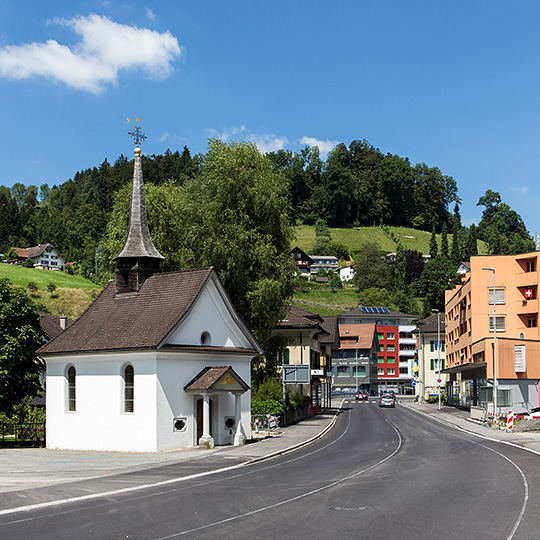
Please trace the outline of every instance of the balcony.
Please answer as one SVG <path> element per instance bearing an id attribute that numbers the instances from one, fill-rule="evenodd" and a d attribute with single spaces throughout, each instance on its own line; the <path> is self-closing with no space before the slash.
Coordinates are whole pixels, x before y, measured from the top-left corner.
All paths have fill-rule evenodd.
<path id="1" fill-rule="evenodd" d="M 516 274 L 516 287 L 522 287 L 538 285 L 538 272 L 520 272 Z"/>
<path id="2" fill-rule="evenodd" d="M 520 315 L 538 313 L 539 308 L 538 299 L 526 300 L 524 299 L 516 302 L 516 314 Z"/>

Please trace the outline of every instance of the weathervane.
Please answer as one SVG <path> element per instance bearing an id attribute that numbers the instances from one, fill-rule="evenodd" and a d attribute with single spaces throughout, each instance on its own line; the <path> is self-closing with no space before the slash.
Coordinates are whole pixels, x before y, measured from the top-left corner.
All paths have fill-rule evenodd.
<path id="1" fill-rule="evenodd" d="M 132 130 L 127 133 L 133 138 L 134 142 L 137 146 L 142 142 L 147 139 L 146 135 L 141 131 L 141 127 L 139 126 L 135 126 Z M 139 118 L 136 118 L 135 121 L 139 123 Z M 131 118 L 127 118 L 127 122 L 129 123 Z"/>

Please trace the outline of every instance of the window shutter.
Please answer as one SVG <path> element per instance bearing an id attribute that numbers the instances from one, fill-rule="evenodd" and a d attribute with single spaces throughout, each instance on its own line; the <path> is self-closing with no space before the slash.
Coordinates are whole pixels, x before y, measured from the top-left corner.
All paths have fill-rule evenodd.
<path id="1" fill-rule="evenodd" d="M 497 332 L 501 331 L 505 331 L 505 316 L 497 316 L 496 319 L 496 328 Z M 492 333 L 493 329 L 493 316 L 489 316 L 489 329 Z"/>
<path id="2" fill-rule="evenodd" d="M 504 305 L 505 303 L 505 289 L 503 288 L 495 288 L 495 290 L 492 289 L 494 288 L 490 288 L 489 291 L 489 304 L 493 305 L 494 303 L 498 305 Z"/>
<path id="3" fill-rule="evenodd" d="M 517 373 L 526 372 L 526 350 L 525 345 L 515 345 L 515 372 Z"/>

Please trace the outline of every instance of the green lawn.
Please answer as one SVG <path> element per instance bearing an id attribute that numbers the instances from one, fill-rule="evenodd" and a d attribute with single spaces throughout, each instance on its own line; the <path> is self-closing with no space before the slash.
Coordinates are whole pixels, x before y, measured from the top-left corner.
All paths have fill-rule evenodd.
<path id="1" fill-rule="evenodd" d="M 397 243 L 401 242 L 405 248 L 422 252 L 428 255 L 431 236 L 431 232 L 422 231 L 399 227 L 377 227 L 370 227 L 330 228 L 330 233 L 333 240 L 343 244 L 352 252 L 357 252 L 366 242 L 376 242 L 380 247 L 381 251 L 388 253 L 395 252 Z M 292 243 L 292 247 L 299 246 L 304 252 L 309 253 L 315 241 L 315 231 L 313 226 L 302 225 L 295 228 L 296 236 Z M 484 242 L 478 241 L 479 254 L 487 253 Z M 450 247 L 452 235 L 448 234 L 448 241 Z M 441 236 L 437 234 L 437 239 L 440 247 Z"/>
<path id="2" fill-rule="evenodd" d="M 9 279 L 14 284 L 26 288 L 29 282 L 34 282 L 39 289 L 47 290 L 47 285 L 52 282 L 59 288 L 93 289 L 97 287 L 96 284 L 80 276 L 67 274 L 66 272 L 31 268 L 27 268 L 20 266 L 0 263 L 0 279 L 5 278 Z"/>
<path id="3" fill-rule="evenodd" d="M 358 307 L 358 290 L 351 288 L 344 288 L 338 290 L 333 294 L 330 289 L 315 289 L 304 291 L 296 291 L 294 295 L 293 303 L 298 306 L 323 316 L 333 315 L 345 312 Z"/>

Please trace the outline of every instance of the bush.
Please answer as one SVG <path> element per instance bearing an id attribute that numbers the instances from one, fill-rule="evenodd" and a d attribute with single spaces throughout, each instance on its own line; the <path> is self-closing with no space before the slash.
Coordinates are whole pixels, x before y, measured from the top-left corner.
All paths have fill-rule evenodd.
<path id="1" fill-rule="evenodd" d="M 37 297 L 38 291 L 38 287 L 35 282 L 31 281 L 30 281 L 27 286 L 27 288 L 29 292 L 32 297 Z"/>
<path id="2" fill-rule="evenodd" d="M 431 396 L 431 395 L 426 399 L 427 403 L 433 404 L 438 403 L 439 399 L 438 396 Z M 447 396 L 445 392 L 441 392 L 441 403 L 443 404 L 447 404 Z"/>
<path id="3" fill-rule="evenodd" d="M 279 414 L 283 414 L 285 410 L 284 404 L 274 399 L 258 400 L 252 400 L 251 405 L 251 415 Z"/>

